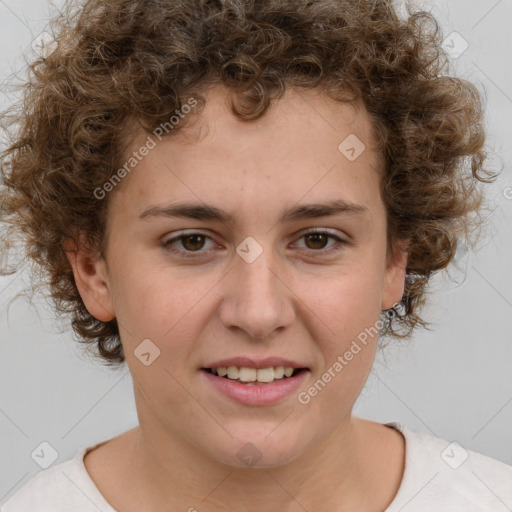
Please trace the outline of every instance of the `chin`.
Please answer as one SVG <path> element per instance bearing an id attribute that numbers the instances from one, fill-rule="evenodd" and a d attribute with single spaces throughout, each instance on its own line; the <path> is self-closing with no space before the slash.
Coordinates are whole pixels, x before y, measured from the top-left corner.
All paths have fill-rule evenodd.
<path id="1" fill-rule="evenodd" d="M 280 432 L 270 430 L 264 433 L 251 433 L 251 429 L 247 428 L 236 433 L 231 432 L 233 436 L 228 445 L 220 446 L 212 456 L 220 462 L 231 467 L 253 469 L 273 468 L 285 465 L 300 457 L 306 450 L 306 444 L 304 438 L 296 439 L 284 430 Z"/>

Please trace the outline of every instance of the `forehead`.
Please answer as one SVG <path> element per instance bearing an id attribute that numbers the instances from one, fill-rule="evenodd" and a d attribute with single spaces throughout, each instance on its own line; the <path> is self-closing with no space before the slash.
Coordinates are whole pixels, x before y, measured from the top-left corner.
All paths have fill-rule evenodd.
<path id="1" fill-rule="evenodd" d="M 204 149 L 211 149 L 216 145 L 231 145 L 231 153 L 236 152 L 237 148 L 257 142 L 268 145 L 267 149 L 280 147 L 284 150 L 297 141 L 307 142 L 305 149 L 314 150 L 317 155 L 321 150 L 336 143 L 341 135 L 358 135 L 368 149 L 372 149 L 374 142 L 371 118 L 360 100 L 342 103 L 330 99 L 320 88 L 303 90 L 288 87 L 281 98 L 274 99 L 264 114 L 256 120 L 243 120 L 231 113 L 231 104 L 235 94 L 223 86 L 215 85 L 204 89 L 205 106 L 197 112 L 193 110 L 179 120 L 182 124 L 176 134 L 170 133 L 168 139 L 184 146 L 201 144 Z M 189 99 L 194 98 L 192 93 Z"/>
<path id="2" fill-rule="evenodd" d="M 362 104 L 336 103 L 318 90 L 287 90 L 282 98 L 275 101 L 263 117 L 248 122 L 239 119 L 230 112 L 230 96 L 224 87 L 214 87 L 204 92 L 205 106 L 196 113 L 191 112 L 178 131 L 160 140 L 153 133 L 149 136 L 155 143 L 153 147 L 117 189 L 114 194 L 137 200 L 139 214 L 150 205 L 162 204 L 185 199 L 223 206 L 231 205 L 234 212 L 238 206 L 270 206 L 275 203 L 296 203 L 307 195 L 308 203 L 331 201 L 342 199 L 350 203 L 365 202 L 371 204 L 378 187 L 381 157 L 375 149 L 371 119 Z M 126 154 L 127 158 L 148 142 L 147 134 L 141 134 L 133 142 Z"/>

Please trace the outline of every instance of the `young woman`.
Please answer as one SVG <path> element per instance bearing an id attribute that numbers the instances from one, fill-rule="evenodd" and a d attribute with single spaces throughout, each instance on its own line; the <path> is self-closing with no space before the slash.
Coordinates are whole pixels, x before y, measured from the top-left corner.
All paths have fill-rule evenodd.
<path id="1" fill-rule="evenodd" d="M 415 432 L 400 423 L 382 424 L 353 417 L 352 409 L 373 365 L 379 336 L 409 336 L 415 326 L 425 324 L 419 313 L 430 274 L 448 265 L 464 232 L 470 235 L 482 197 L 481 185 L 491 177 L 484 167 L 484 137 L 479 96 L 472 84 L 445 75 L 435 20 L 424 12 L 400 19 L 389 1 L 290 1 L 188 0 L 164 1 L 91 0 L 65 18 L 54 49 L 34 63 L 16 138 L 2 156 L 2 219 L 10 228 L 4 237 L 4 251 L 16 233 L 23 235 L 28 253 L 45 271 L 57 311 L 68 311 L 80 340 L 92 344 L 106 364 L 127 364 L 133 379 L 139 427 L 79 451 L 75 458 L 41 472 L 7 501 L 1 512 L 60 510 L 119 512 L 202 511 L 357 511 L 362 512 L 505 510 L 512 505 L 512 467 L 439 438 Z"/>

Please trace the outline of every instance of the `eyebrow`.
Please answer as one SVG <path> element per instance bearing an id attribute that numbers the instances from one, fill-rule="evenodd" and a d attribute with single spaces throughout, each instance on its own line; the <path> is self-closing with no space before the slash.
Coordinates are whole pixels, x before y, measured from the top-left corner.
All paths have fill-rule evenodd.
<path id="1" fill-rule="evenodd" d="M 174 218 L 185 218 L 205 221 L 209 220 L 218 221 L 228 224 L 234 224 L 236 215 L 224 211 L 212 205 L 197 203 L 177 203 L 164 206 L 157 205 L 144 210 L 139 216 L 140 220 L 159 217 Z M 281 223 L 341 214 L 362 214 L 368 212 L 368 208 L 361 205 L 343 200 L 335 200 L 323 204 L 315 203 L 311 204 L 297 205 L 289 209 L 282 214 L 279 220 Z"/>

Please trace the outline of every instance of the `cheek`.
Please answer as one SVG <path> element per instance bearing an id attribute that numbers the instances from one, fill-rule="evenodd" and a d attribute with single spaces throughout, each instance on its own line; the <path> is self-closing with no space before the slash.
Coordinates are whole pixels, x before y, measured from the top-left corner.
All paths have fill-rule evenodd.
<path id="1" fill-rule="evenodd" d="M 337 279 L 326 280 L 324 287 L 316 286 L 312 287 L 308 305 L 315 314 L 311 316 L 310 333 L 314 338 L 321 364 L 309 388 L 303 390 L 301 397 L 303 404 L 307 401 L 314 414 L 324 418 L 326 422 L 339 422 L 346 413 L 351 410 L 366 382 L 374 362 L 380 328 L 380 296 L 376 281 L 376 274 L 369 271 L 365 273 L 356 272 L 339 275 Z M 337 404 L 334 408 L 330 404 Z"/>
<path id="2" fill-rule="evenodd" d="M 299 279 L 296 284 L 299 288 L 298 295 L 306 298 L 305 303 L 317 317 L 317 323 L 324 327 L 326 337 L 322 339 L 331 339 L 335 344 L 342 346 L 344 341 L 356 336 L 363 330 L 377 321 L 379 317 L 382 291 L 379 285 L 383 277 L 371 266 L 362 263 L 358 265 L 349 265 L 345 268 L 338 268 L 320 278 Z"/>
<path id="3" fill-rule="evenodd" d="M 144 395 L 147 403 L 163 410 L 171 403 L 185 413 L 193 408 L 185 384 L 193 365 L 191 357 L 208 315 L 207 300 L 208 283 L 201 285 L 194 279 L 184 279 L 174 275 L 172 279 L 172 286 L 168 285 L 171 279 L 163 277 L 163 273 L 156 272 L 141 279 L 133 277 L 125 280 L 117 291 L 124 297 L 119 302 L 119 310 L 118 314 L 121 336 L 128 365 L 134 381 Z M 146 366 L 141 358 L 143 353 L 149 353 L 150 363 Z"/>
<path id="4" fill-rule="evenodd" d="M 115 298 L 115 305 L 116 313 L 121 324 L 125 325 L 126 330 L 141 336 L 148 337 L 152 336 L 163 341 L 173 332 L 178 329 L 183 329 L 180 325 L 188 325 L 186 319 L 197 315 L 196 308 L 202 300 L 207 300 L 208 294 L 215 285 L 215 280 L 213 276 L 192 271 L 187 275 L 183 272 L 170 272 L 169 269 L 147 268 L 131 266 L 119 271 L 115 277 L 113 291 Z"/>
<path id="5" fill-rule="evenodd" d="M 323 398 L 316 404 L 330 402 L 348 406 L 354 402 L 364 385 L 373 366 L 380 328 L 380 290 L 378 286 L 379 272 L 369 265 L 354 266 L 350 269 L 341 270 L 326 280 L 310 282 L 307 307 L 315 313 L 310 315 L 311 322 L 309 326 L 310 334 L 314 337 L 322 367 L 318 369 L 318 377 L 321 381 L 316 388 L 322 389 Z M 342 414 L 345 409 L 341 407 L 336 414 Z M 302 293 L 306 294 L 306 287 Z"/>

